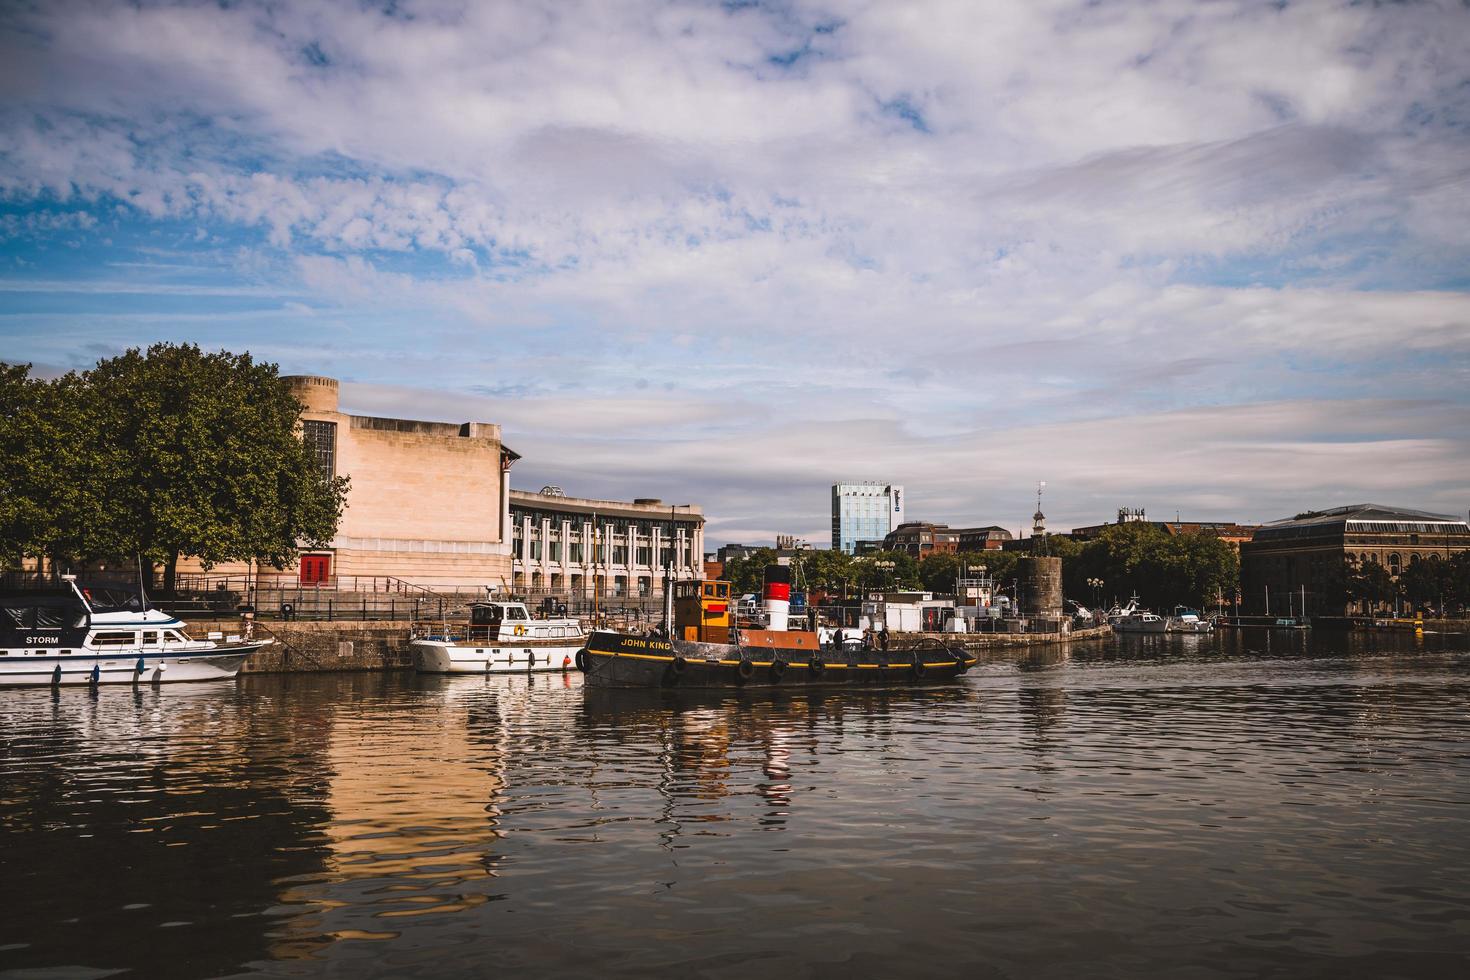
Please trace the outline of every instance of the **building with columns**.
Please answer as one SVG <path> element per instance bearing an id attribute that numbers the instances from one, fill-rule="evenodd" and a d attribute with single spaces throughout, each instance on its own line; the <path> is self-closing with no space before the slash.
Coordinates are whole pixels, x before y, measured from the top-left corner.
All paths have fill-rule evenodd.
<path id="1" fill-rule="evenodd" d="M 704 516 L 696 505 L 668 505 L 657 499 L 642 498 L 629 502 L 569 497 L 549 486 L 538 493 L 510 490 L 513 556 L 513 590 L 519 594 L 612 599 L 644 598 L 662 596 L 664 567 L 672 561 L 676 580 L 701 579 L 704 571 Z"/>

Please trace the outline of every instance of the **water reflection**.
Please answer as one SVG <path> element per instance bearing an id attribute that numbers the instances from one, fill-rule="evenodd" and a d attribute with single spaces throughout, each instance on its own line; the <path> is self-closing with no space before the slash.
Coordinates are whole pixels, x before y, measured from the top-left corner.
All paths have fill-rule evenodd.
<path id="1" fill-rule="evenodd" d="M 1150 638 L 989 657 L 962 684 L 911 690 L 732 693 L 583 691 L 577 678 L 246 677 L 240 685 L 11 693 L 0 699 L 0 865 L 14 902 L 0 941 L 3 969 L 130 970 L 138 976 L 379 974 L 434 977 L 496 969 L 607 975 L 851 970 L 871 973 L 1056 975 L 1435 972 L 1464 957 L 1470 829 L 1467 652 L 1447 641 L 1323 640 L 1288 634 Z"/>
<path id="2" fill-rule="evenodd" d="M 273 696 L 247 703 L 212 684 L 111 691 L 10 692 L 0 702 L 0 758 L 3 762 L 0 832 L 4 833 L 3 872 L 8 894 L 21 903 L 6 916 L 7 965 L 115 969 L 137 965 L 141 947 L 166 942 L 170 955 L 151 964 L 154 975 L 203 975 L 234 969 L 240 962 L 270 954 L 269 917 L 278 900 L 275 879 L 321 873 L 324 855 L 308 842 L 330 815 L 318 801 L 327 774 L 312 746 L 313 726 L 287 701 Z M 251 856 L 249 874 L 235 874 L 242 853 Z"/>

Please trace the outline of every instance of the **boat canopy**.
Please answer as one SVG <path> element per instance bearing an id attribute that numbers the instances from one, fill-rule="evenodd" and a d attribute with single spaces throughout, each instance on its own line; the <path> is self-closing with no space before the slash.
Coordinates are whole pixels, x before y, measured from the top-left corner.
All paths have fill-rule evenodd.
<path id="1" fill-rule="evenodd" d="M 87 610 L 76 596 L 70 593 L 21 592 L 0 594 L 0 628 L 20 630 L 43 628 L 78 628 L 87 626 Z"/>

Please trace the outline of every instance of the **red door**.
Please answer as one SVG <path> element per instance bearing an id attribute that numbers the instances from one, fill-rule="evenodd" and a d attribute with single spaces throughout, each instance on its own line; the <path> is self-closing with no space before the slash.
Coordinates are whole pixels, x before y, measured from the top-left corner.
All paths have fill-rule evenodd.
<path id="1" fill-rule="evenodd" d="M 311 585 L 328 582 L 330 574 L 330 555 L 301 555 L 299 561 L 300 583 L 304 585 Z"/>

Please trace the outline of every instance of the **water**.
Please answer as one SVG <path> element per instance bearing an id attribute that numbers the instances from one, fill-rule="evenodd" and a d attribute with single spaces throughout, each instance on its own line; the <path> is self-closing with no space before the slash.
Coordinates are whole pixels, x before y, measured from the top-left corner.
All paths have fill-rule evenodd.
<path id="1" fill-rule="evenodd" d="M 892 975 L 1002 977 L 1465 976 L 1470 962 L 1470 660 L 1464 638 L 1378 639 L 1250 633 L 1196 638 L 1141 637 L 1031 655 L 993 656 L 957 685 L 905 691 L 735 696 L 583 691 L 578 678 L 424 678 L 383 675 L 251 677 L 234 684 L 0 693 L 0 974 L 9 977 L 454 976 L 518 970 L 559 975 L 632 976 L 671 972 L 703 977 Z"/>

